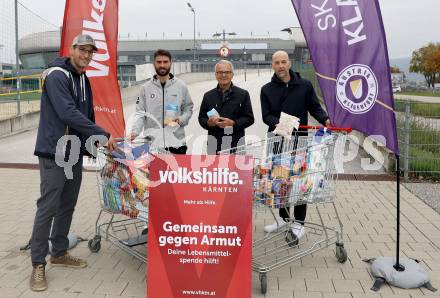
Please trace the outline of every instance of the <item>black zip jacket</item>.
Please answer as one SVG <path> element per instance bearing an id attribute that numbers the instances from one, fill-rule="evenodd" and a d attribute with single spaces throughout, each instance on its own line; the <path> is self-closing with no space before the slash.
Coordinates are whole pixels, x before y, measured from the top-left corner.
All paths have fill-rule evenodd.
<path id="1" fill-rule="evenodd" d="M 320 123 L 324 125 L 326 120 L 330 118 L 328 116 L 321 106 L 315 92 L 311 82 L 300 77 L 299 73 L 294 72 L 290 70 L 291 79 L 287 84 L 282 81 L 274 74 L 271 81 L 262 87 L 260 97 L 263 122 L 269 126 L 268 132 L 273 131 L 279 122 L 281 112 L 300 118 L 300 125 L 308 125 L 308 112 Z"/>
<path id="2" fill-rule="evenodd" d="M 65 135 L 76 135 L 81 141 L 81 155 L 86 153 L 85 146 L 85 142 L 91 135 L 102 135 L 108 138 L 110 135 L 95 123 L 92 92 L 90 84 L 85 74 L 79 74 L 70 62 L 70 58 L 58 58 L 49 64 L 49 69 L 45 71 L 46 75 L 41 99 L 40 119 L 34 155 L 42 157 L 54 159 L 58 140 Z M 66 152 L 58 152 L 61 154 L 69 156 L 70 145 L 67 145 Z"/>
<path id="3" fill-rule="evenodd" d="M 208 135 L 214 137 L 217 141 L 216 151 L 218 151 L 239 145 L 240 140 L 244 141 L 245 129 L 254 123 L 254 118 L 249 92 L 232 84 L 230 89 L 226 94 L 225 99 L 223 99 L 223 92 L 217 87 L 205 93 L 201 105 L 198 119 L 201 126 L 208 131 Z M 235 122 L 233 128 L 231 146 L 221 144 L 222 139 L 225 135 L 224 129 L 217 127 L 209 127 L 207 124 L 209 118 L 207 112 L 214 108 L 218 112 L 221 117 L 229 118 Z M 215 153 L 210 150 L 212 146 L 208 143 L 208 153 L 212 154 Z"/>

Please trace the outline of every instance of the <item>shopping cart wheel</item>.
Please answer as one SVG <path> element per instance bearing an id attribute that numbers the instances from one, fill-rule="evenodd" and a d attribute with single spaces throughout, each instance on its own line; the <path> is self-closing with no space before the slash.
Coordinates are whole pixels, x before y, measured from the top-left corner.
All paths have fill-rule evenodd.
<path id="1" fill-rule="evenodd" d="M 293 247 L 299 244 L 299 240 L 297 236 L 290 230 L 286 233 L 285 239 L 287 243 L 290 247 Z"/>
<path id="2" fill-rule="evenodd" d="M 343 244 L 336 243 L 336 257 L 339 263 L 345 263 L 347 261 L 348 257 L 346 249 L 345 249 Z"/>
<path id="3" fill-rule="evenodd" d="M 266 273 L 260 273 L 260 277 L 259 275 L 261 286 L 261 292 L 262 294 L 266 294 L 267 290 L 267 277 Z"/>
<path id="4" fill-rule="evenodd" d="M 89 240 L 88 243 L 88 247 L 91 252 L 96 253 L 101 249 L 101 236 L 97 235 L 94 238 Z"/>

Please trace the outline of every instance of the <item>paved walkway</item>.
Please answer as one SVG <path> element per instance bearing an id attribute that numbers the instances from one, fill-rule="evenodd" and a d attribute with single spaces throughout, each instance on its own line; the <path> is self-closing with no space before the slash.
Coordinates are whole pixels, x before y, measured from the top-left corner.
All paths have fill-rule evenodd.
<path id="1" fill-rule="evenodd" d="M 362 262 L 362 258 L 382 255 L 393 256 L 395 252 L 395 185 L 391 182 L 338 181 L 337 186 L 337 196 L 336 205 L 344 224 L 345 234 L 345 243 L 350 259 L 344 264 L 337 263 L 333 246 L 268 274 L 268 294 L 264 297 L 353 297 L 419 297 L 433 294 L 425 289 L 402 290 L 385 285 L 378 295 L 369 290 L 373 281 L 368 272 L 368 265 Z M 101 251 L 96 254 L 89 251 L 85 242 L 80 243 L 73 253 L 88 260 L 90 266 L 85 269 L 64 269 L 48 267 L 47 275 L 49 283 L 49 291 L 37 295 L 28 289 L 28 282 L 31 269 L 29 254 L 21 252 L 17 249 L 29 239 L 35 208 L 35 202 L 39 192 L 39 176 L 37 170 L 16 170 L 0 169 L 0 187 L 1 191 L 0 210 L 0 297 L 145 297 L 145 265 L 104 241 Z M 405 189 L 402 189 L 402 255 L 421 259 L 423 267 L 429 272 L 435 286 L 440 286 L 440 215 L 427 206 Z M 79 201 L 72 225 L 72 231 L 84 237 L 91 237 L 94 233 L 94 224 L 99 208 L 95 173 L 85 173 Z M 255 221 L 255 237 L 259 236 L 263 224 L 269 220 L 269 213 L 259 214 Z M 320 210 L 331 227 L 335 223 L 334 214 L 329 205 L 323 205 Z M 261 297 L 258 275 L 253 273 L 253 297 Z M 317 218 L 314 208 L 310 208 L 308 219 L 315 222 Z"/>

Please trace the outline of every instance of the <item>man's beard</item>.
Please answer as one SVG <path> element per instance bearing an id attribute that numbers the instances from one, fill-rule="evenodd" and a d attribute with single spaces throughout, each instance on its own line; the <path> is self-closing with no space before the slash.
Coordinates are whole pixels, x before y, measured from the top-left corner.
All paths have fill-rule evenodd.
<path id="1" fill-rule="evenodd" d="M 165 76 L 169 74 L 171 69 L 172 68 L 165 69 L 167 68 L 157 68 L 155 67 L 156 74 L 160 76 Z"/>
<path id="2" fill-rule="evenodd" d="M 276 75 L 280 78 L 286 77 L 289 73 L 288 71 L 284 70 L 282 71 L 276 72 Z"/>

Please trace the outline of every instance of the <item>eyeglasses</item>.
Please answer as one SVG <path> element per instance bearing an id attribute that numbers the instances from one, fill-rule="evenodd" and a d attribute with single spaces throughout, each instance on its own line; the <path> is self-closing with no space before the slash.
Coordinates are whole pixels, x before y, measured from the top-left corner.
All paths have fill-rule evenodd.
<path id="1" fill-rule="evenodd" d="M 80 54 L 91 56 L 93 56 L 94 53 L 96 53 L 96 51 L 92 49 L 93 50 L 88 50 L 84 48 L 80 47 L 78 47 L 78 50 L 82 53 Z"/>
<path id="2" fill-rule="evenodd" d="M 230 75 L 233 73 L 230 71 L 217 71 L 216 74 L 220 76 L 225 75 Z"/>

